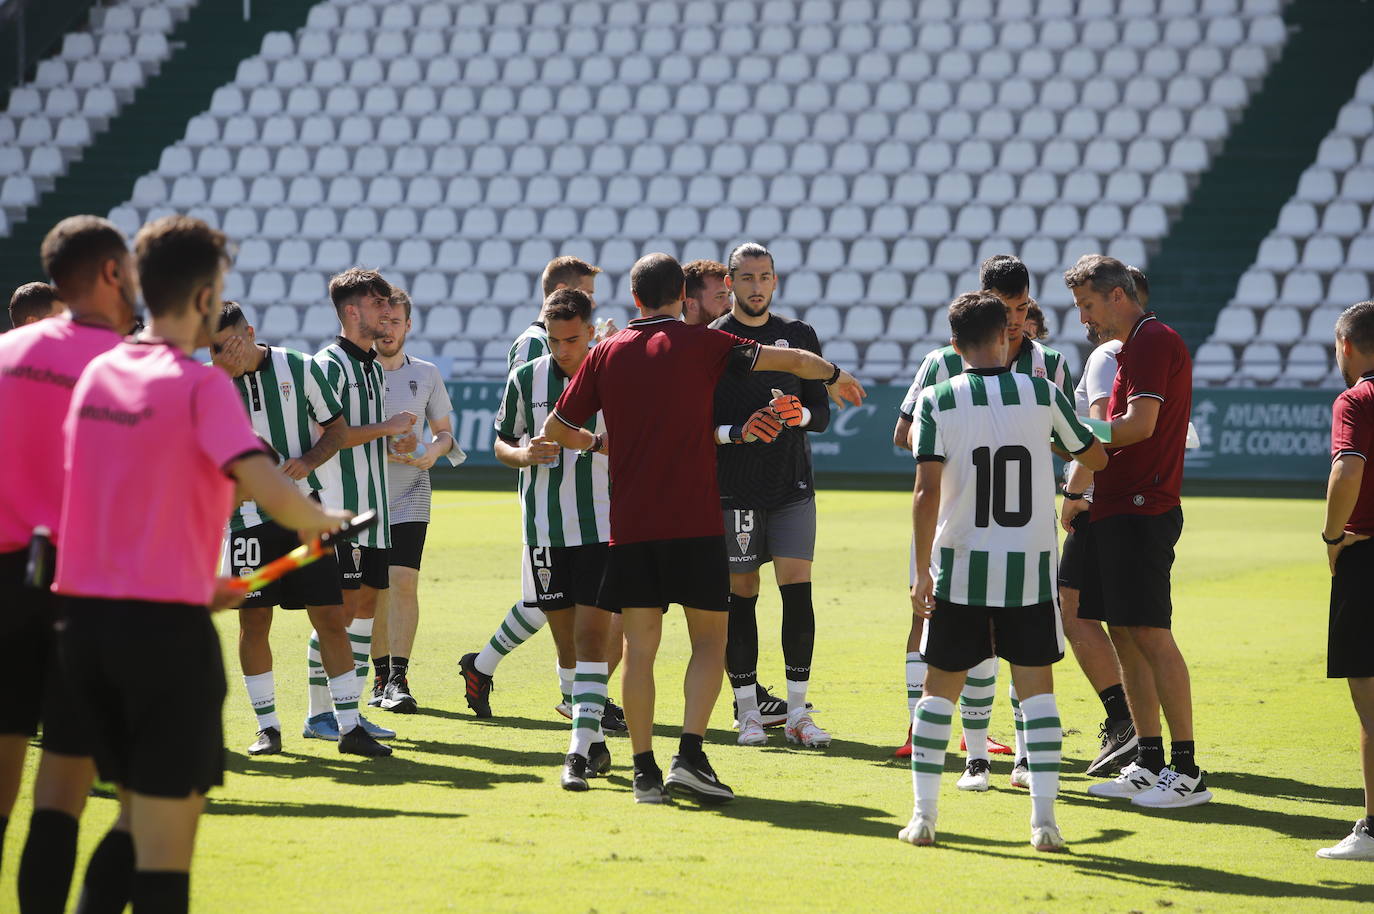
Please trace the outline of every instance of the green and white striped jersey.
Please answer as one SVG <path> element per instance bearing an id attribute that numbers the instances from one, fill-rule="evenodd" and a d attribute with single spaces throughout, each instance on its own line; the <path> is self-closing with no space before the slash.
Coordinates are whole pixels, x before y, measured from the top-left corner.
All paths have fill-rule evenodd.
<path id="1" fill-rule="evenodd" d="M 1015 363 L 1011 367 L 1013 371 L 1033 377 L 1049 378 L 1072 402 L 1074 395 L 1074 381 L 1062 354 L 1031 339 L 1025 337 Z M 963 372 L 967 366 L 952 345 L 933 350 L 927 354 L 901 404 L 900 413 L 910 419 L 914 417 L 917 400 L 922 390 Z"/>
<path id="2" fill-rule="evenodd" d="M 386 447 L 387 439 L 382 437 L 361 445 L 341 450 L 338 455 L 338 485 L 326 489 L 324 499 L 326 505 L 357 513 L 372 509 L 379 513 L 379 522 L 358 536 L 355 542 L 362 547 L 389 548 L 390 540 Z M 315 363 L 320 367 L 328 388 L 338 399 L 348 424 L 355 427 L 377 423 L 385 420 L 385 376 L 374 349 L 364 351 L 341 336 L 315 356 Z"/>
<path id="3" fill-rule="evenodd" d="M 320 367 L 309 355 L 290 349 L 259 345 L 265 356 L 259 368 L 233 379 L 255 431 L 285 459 L 300 457 L 318 441 L 321 433 L 319 426 L 339 416 L 343 411 L 340 401 L 328 384 Z M 332 458 L 296 484 L 305 495 L 338 485 L 338 460 Z M 252 500 L 239 505 L 230 520 L 230 530 L 237 531 L 259 525 L 271 519 Z"/>
<path id="4" fill-rule="evenodd" d="M 508 374 L 516 368 L 549 353 L 547 330 L 542 322 L 536 321 L 522 331 L 511 346 L 508 355 Z"/>
<path id="5" fill-rule="evenodd" d="M 610 483 L 608 457 L 602 453 L 579 452 L 564 448 L 555 464 L 519 469 L 519 491 L 523 520 L 523 543 L 532 546 L 567 547 L 609 542 Z M 570 380 L 548 354 L 516 368 L 509 375 L 503 400 L 495 421 L 496 434 L 509 443 L 521 443 L 540 433 L 547 418 Z M 584 427 L 597 434 L 606 432 L 602 415 L 599 411 Z"/>
<path id="6" fill-rule="evenodd" d="M 1074 413 L 1072 401 L 1046 379 L 1001 369 L 969 369 L 920 393 L 913 451 L 917 461 L 938 460 L 944 462 L 939 513 L 931 561 L 936 597 L 955 604 L 998 607 L 1023 607 L 1054 600 L 1058 545 L 1055 478 L 1051 452 L 1044 444 L 1053 432 L 1076 454 L 1093 445 L 1093 435 Z"/>

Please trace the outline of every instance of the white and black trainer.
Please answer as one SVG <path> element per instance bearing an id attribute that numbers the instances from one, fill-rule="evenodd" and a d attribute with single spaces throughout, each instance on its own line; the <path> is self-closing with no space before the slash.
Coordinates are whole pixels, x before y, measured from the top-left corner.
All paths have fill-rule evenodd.
<path id="1" fill-rule="evenodd" d="M 665 783 L 668 790 L 674 795 L 694 799 L 702 803 L 715 804 L 727 802 L 734 799 L 734 792 L 717 777 L 709 762 L 704 754 L 692 761 L 680 755 L 673 756 Z"/>
<path id="2" fill-rule="evenodd" d="M 1212 794 L 1205 784 L 1204 775 L 1200 770 L 1196 776 L 1191 776 L 1169 768 L 1164 768 L 1152 789 L 1140 792 L 1131 798 L 1133 805 L 1147 808 L 1162 809 L 1183 808 L 1204 804 L 1212 799 Z"/>
<path id="3" fill-rule="evenodd" d="M 1090 785 L 1087 792 L 1090 796 L 1120 799 L 1131 799 L 1141 793 L 1153 789 L 1161 776 L 1133 761 L 1113 780 Z"/>

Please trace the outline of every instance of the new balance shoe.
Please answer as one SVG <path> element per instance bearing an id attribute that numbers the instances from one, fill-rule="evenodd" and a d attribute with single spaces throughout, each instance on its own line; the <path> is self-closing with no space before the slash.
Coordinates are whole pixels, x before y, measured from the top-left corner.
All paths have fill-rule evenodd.
<path id="1" fill-rule="evenodd" d="M 418 709 L 418 704 L 409 691 L 407 677 L 392 678 L 387 684 L 380 706 L 384 710 L 397 713 L 414 714 Z"/>
<path id="2" fill-rule="evenodd" d="M 1115 721 L 1108 719 L 1101 724 L 1099 734 L 1101 742 L 1100 751 L 1096 758 L 1087 768 L 1085 773 L 1092 776 L 1113 777 L 1129 761 L 1134 758 L 1138 745 L 1138 737 L 1132 720 Z"/>
<path id="3" fill-rule="evenodd" d="M 573 720 L 573 708 L 571 703 L 567 700 L 563 700 L 554 707 L 556 712 L 566 719 Z"/>
<path id="4" fill-rule="evenodd" d="M 633 779 L 633 795 L 636 803 L 655 804 L 662 804 L 669 801 L 661 771 L 655 768 L 650 770 L 635 769 Z"/>
<path id="5" fill-rule="evenodd" d="M 1030 780 L 1028 763 L 1028 759 L 1022 758 L 1016 762 L 1011 774 L 1010 782 L 1013 787 L 1024 788 L 1028 789 L 1030 785 Z"/>
<path id="6" fill-rule="evenodd" d="M 956 785 L 958 790 L 984 792 L 990 788 L 990 763 L 984 759 L 972 759 L 967 762 L 965 771 L 958 780 Z"/>
<path id="7" fill-rule="evenodd" d="M 738 744 L 746 746 L 762 746 L 768 742 L 768 736 L 758 712 L 746 712 L 739 724 Z"/>
<path id="8" fill-rule="evenodd" d="M 1014 749 L 990 737 L 985 737 L 987 752 L 991 754 L 1009 755 L 1014 754 Z M 961 735 L 960 752 L 967 752 L 967 746 L 965 738 Z"/>
<path id="9" fill-rule="evenodd" d="M 912 750 L 911 747 L 911 730 L 909 726 L 905 742 L 894 750 L 893 757 L 898 758 L 910 758 Z"/>
<path id="10" fill-rule="evenodd" d="M 589 789 L 587 781 L 587 759 L 580 755 L 570 752 L 566 757 L 560 781 L 562 789 L 575 792 L 583 792 Z"/>
<path id="11" fill-rule="evenodd" d="M 807 748 L 823 748 L 828 747 L 831 741 L 831 735 L 815 724 L 810 714 L 805 711 L 794 715 L 789 715 L 785 731 L 786 738 L 789 743 L 797 744 Z"/>
<path id="12" fill-rule="evenodd" d="M 628 731 L 623 709 L 612 701 L 608 699 L 605 706 L 602 718 L 602 733 L 609 733 L 622 734 Z"/>
<path id="13" fill-rule="evenodd" d="M 1165 767 L 1152 789 L 1140 792 L 1131 798 L 1133 805 L 1157 809 L 1184 808 L 1203 804 L 1212 799 L 1212 793 L 1205 787 L 1204 774 L 1200 771 L 1196 777 Z"/>
<path id="14" fill-rule="evenodd" d="M 907 826 L 900 830 L 898 836 L 899 840 L 917 846 L 931 846 L 935 844 L 935 817 L 926 817 L 916 812 L 912 817 Z"/>
<path id="15" fill-rule="evenodd" d="M 1334 846 L 1320 849 L 1316 853 L 1317 857 L 1325 859 L 1374 861 L 1374 839 L 1363 819 L 1356 822 L 1352 832 Z"/>
<path id="16" fill-rule="evenodd" d="M 493 689 L 493 680 L 491 676 L 482 673 L 475 668 L 475 661 L 478 655 L 474 652 L 463 655 L 459 661 L 460 670 L 465 683 L 465 701 L 476 718 L 487 719 L 492 717 L 490 695 Z"/>
<path id="17" fill-rule="evenodd" d="M 703 803 L 712 804 L 724 803 L 734 799 L 733 791 L 717 777 L 705 755 L 703 754 L 695 760 L 678 755 L 673 756 L 665 785 L 674 795 L 688 797 Z"/>
<path id="18" fill-rule="evenodd" d="M 394 754 L 391 748 L 380 743 L 368 733 L 364 726 L 360 725 L 352 728 L 341 735 L 338 741 L 338 751 L 342 754 L 349 754 L 367 757 L 386 757 Z"/>
<path id="19" fill-rule="evenodd" d="M 361 726 L 373 739 L 380 740 L 394 739 L 397 735 L 396 731 L 372 723 L 360 714 L 359 721 Z"/>
<path id="20" fill-rule="evenodd" d="M 587 777 L 605 776 L 609 771 L 611 766 L 611 754 L 604 740 L 590 744 L 588 754 Z"/>
<path id="21" fill-rule="evenodd" d="M 1133 762 L 1111 781 L 1090 785 L 1087 791 L 1088 795 L 1103 798 L 1130 799 L 1143 792 L 1154 788 L 1161 776 Z"/>
<path id="22" fill-rule="evenodd" d="M 257 736 L 253 744 L 247 748 L 247 755 L 254 756 L 278 754 L 282 752 L 281 731 L 275 727 L 267 727 L 258 731 Z"/>
<path id="23" fill-rule="evenodd" d="M 302 729 L 302 737 L 308 739 L 318 739 L 330 741 L 339 741 L 339 732 L 336 720 L 333 712 L 324 712 L 307 719 Z"/>
<path id="24" fill-rule="evenodd" d="M 1044 824 L 1042 825 L 1033 825 L 1030 843 L 1036 851 L 1047 852 L 1062 852 L 1067 850 L 1066 843 L 1056 824 Z"/>

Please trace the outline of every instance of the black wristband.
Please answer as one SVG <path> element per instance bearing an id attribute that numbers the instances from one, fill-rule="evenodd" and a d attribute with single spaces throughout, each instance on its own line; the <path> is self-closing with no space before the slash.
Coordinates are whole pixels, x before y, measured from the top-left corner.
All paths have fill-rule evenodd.
<path id="1" fill-rule="evenodd" d="M 1347 533 L 1343 530 L 1337 538 L 1333 539 L 1328 539 L 1323 531 L 1321 535 L 1324 543 L 1328 545 L 1337 545 L 1344 541 L 1346 534 Z"/>
<path id="2" fill-rule="evenodd" d="M 601 451 L 604 446 L 605 440 L 603 435 L 599 434 L 594 434 L 594 440 L 592 445 L 587 451 L 591 453 L 597 453 Z"/>
<path id="3" fill-rule="evenodd" d="M 1071 501 L 1082 500 L 1085 496 L 1085 492 L 1069 492 L 1068 490 L 1064 490 L 1062 494 L 1065 499 Z"/>
<path id="4" fill-rule="evenodd" d="M 744 443 L 744 433 L 742 424 L 730 425 L 729 435 L 730 440 L 735 443 Z"/>
<path id="5" fill-rule="evenodd" d="M 839 366 L 833 363 L 830 363 L 832 368 L 834 369 L 833 373 L 824 383 L 828 386 L 833 385 L 839 378 L 842 372 Z"/>

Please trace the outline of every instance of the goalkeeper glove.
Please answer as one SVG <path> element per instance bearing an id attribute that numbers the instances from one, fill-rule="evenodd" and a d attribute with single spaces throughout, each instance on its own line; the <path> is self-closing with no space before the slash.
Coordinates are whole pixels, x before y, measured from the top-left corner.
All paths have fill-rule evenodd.
<path id="1" fill-rule="evenodd" d="M 770 408 L 766 407 L 755 412 L 742 426 L 742 437 L 744 442 L 749 443 L 760 440 L 766 443 L 770 443 L 776 439 L 781 432 L 782 424 Z"/>
<path id="2" fill-rule="evenodd" d="M 786 426 L 793 427 L 798 427 L 803 424 L 804 414 L 801 402 L 795 395 L 783 394 L 779 389 L 771 389 L 774 399 L 770 401 L 769 406 Z"/>

